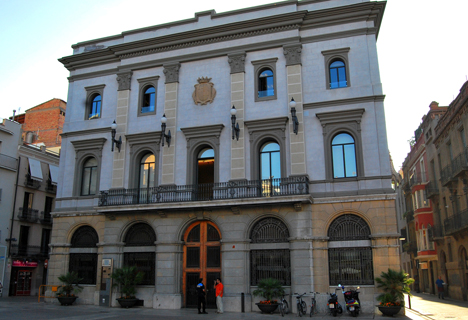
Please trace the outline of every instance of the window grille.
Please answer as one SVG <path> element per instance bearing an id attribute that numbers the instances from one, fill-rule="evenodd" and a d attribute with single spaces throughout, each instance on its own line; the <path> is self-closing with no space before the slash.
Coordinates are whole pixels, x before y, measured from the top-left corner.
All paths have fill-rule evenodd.
<path id="1" fill-rule="evenodd" d="M 138 223 L 132 226 L 131 226 L 127 233 L 125 240 L 125 244 L 127 247 L 134 246 L 155 246 L 156 237 L 155 233 L 152 227 L 145 223 Z"/>
<path id="2" fill-rule="evenodd" d="M 274 218 L 265 218 L 256 223 L 251 233 L 251 237 L 252 243 L 269 243 L 276 242 L 274 243 L 283 242 L 288 242 L 289 234 L 288 229 L 284 223 L 278 219 Z"/>
<path id="3" fill-rule="evenodd" d="M 69 271 L 73 273 L 73 271 L 78 273 L 79 277 L 84 278 L 79 284 L 96 284 L 97 262 L 97 253 L 71 253 L 70 256 L 69 267 Z"/>
<path id="4" fill-rule="evenodd" d="M 372 250 L 370 247 L 365 247 L 361 248 L 339 248 L 329 249 L 329 278 L 330 285 L 336 285 L 340 284 L 345 285 L 370 285 L 374 284 Z"/>
<path id="5" fill-rule="evenodd" d="M 328 233 L 329 241 L 354 240 L 368 240 L 370 233 L 370 229 L 367 223 L 361 218 L 355 215 L 350 214 L 346 214 L 339 217 L 333 221 L 329 228 Z"/>
<path id="6" fill-rule="evenodd" d="M 290 253 L 288 249 L 284 249 L 280 250 L 252 250 L 250 255 L 251 263 L 251 285 L 257 285 L 261 279 L 270 278 L 279 280 L 283 286 L 287 286 L 291 285 Z"/>
<path id="7" fill-rule="evenodd" d="M 207 241 L 220 241 L 220 236 L 218 232 L 215 227 L 211 226 L 213 225 L 208 225 L 208 230 Z"/>
<path id="8" fill-rule="evenodd" d="M 124 266 L 135 266 L 137 270 L 144 273 L 143 280 L 141 285 L 155 285 L 155 252 L 140 252 L 136 253 L 124 253 Z"/>
<path id="9" fill-rule="evenodd" d="M 97 247 L 97 242 L 98 244 L 99 240 L 97 233 L 94 228 L 93 228 L 89 226 L 81 226 L 83 227 L 78 228 L 73 235 L 71 241 L 71 247 L 76 248 L 90 248 Z"/>
<path id="10" fill-rule="evenodd" d="M 200 248 L 198 247 L 187 247 L 186 267 L 189 268 L 196 268 L 200 267 Z"/>
<path id="11" fill-rule="evenodd" d="M 191 230 L 187 238 L 187 242 L 200 242 L 200 225 L 197 225 Z"/>
<path id="12" fill-rule="evenodd" d="M 209 247 L 211 246 L 207 247 L 207 267 L 210 268 L 216 268 L 221 267 L 221 254 L 220 247 L 218 246 Z"/>

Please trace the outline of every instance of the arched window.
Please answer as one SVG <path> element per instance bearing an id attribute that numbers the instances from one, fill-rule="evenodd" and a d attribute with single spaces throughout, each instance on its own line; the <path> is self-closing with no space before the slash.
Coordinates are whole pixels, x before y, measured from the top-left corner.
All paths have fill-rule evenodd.
<path id="1" fill-rule="evenodd" d="M 154 187 L 154 182 L 155 158 L 154 154 L 150 153 L 142 157 L 140 164 L 139 187 L 140 189 L 145 188 L 149 188 Z"/>
<path id="2" fill-rule="evenodd" d="M 335 219 L 331 224 L 328 230 L 329 244 L 329 281 L 330 285 L 358 285 L 373 284 L 373 264 L 371 243 L 369 238 L 370 234 L 370 229 L 367 223 L 361 218 L 355 215 L 349 214 L 345 214 Z M 354 240 L 351 247 L 349 244 L 350 240 Z"/>
<path id="3" fill-rule="evenodd" d="M 74 233 L 71 240 L 71 244 L 69 266 L 69 272 L 77 272 L 79 276 L 84 279 L 79 284 L 96 284 L 97 264 L 97 244 L 99 241 L 98 235 L 95 230 L 95 229 L 90 226 L 81 226 Z"/>
<path id="4" fill-rule="evenodd" d="M 155 285 L 155 247 L 156 235 L 152 227 L 145 223 L 137 223 L 130 227 L 125 236 L 124 262 L 124 266 L 136 266 L 137 270 L 144 273 L 144 277 L 142 285 Z M 138 247 L 138 252 L 131 252 L 135 251 L 134 247 Z"/>
<path id="5" fill-rule="evenodd" d="M 346 133 L 339 133 L 333 138 L 332 143 L 333 178 L 357 177 L 355 143 L 354 138 L 350 134 Z"/>
<path id="6" fill-rule="evenodd" d="M 198 153 L 197 160 L 197 185 L 198 191 L 196 195 L 196 199 L 201 200 L 213 199 L 213 185 L 215 177 L 215 155 L 214 150 L 210 147 L 204 148 Z"/>
<path id="7" fill-rule="evenodd" d="M 272 70 L 268 68 L 266 68 L 261 70 L 258 76 L 258 98 L 273 96 L 275 95 L 274 88 L 274 75 Z"/>
<path id="8" fill-rule="evenodd" d="M 267 278 L 273 278 L 279 280 L 284 285 L 291 285 L 291 274 L 289 242 L 289 231 L 286 225 L 279 219 L 270 217 L 262 219 L 253 226 L 250 236 L 251 242 L 250 262 L 251 280 L 251 285 L 256 286 L 259 280 Z"/>
<path id="9" fill-rule="evenodd" d="M 155 112 L 155 103 L 156 91 L 154 86 L 150 86 L 145 89 L 143 96 L 143 100 L 142 102 L 141 113 Z"/>
<path id="10" fill-rule="evenodd" d="M 342 60 L 338 59 L 336 59 L 330 63 L 329 69 L 330 75 L 330 89 L 338 88 L 347 87 L 346 69 L 345 64 Z"/>
<path id="11" fill-rule="evenodd" d="M 101 114 L 101 105 L 102 101 L 101 96 L 100 94 L 95 94 L 97 95 L 94 95 L 90 102 L 89 109 L 88 119 L 90 120 L 93 119 L 100 118 Z"/>
<path id="12" fill-rule="evenodd" d="M 95 158 L 91 157 L 86 160 L 83 166 L 82 177 L 81 191 L 81 195 L 92 195 L 96 194 L 97 190 L 97 178 L 98 162 Z"/>
<path id="13" fill-rule="evenodd" d="M 268 179 L 272 177 L 277 178 L 281 178 L 281 169 L 280 150 L 280 146 L 275 142 L 267 142 L 261 147 L 260 152 L 260 167 L 261 179 Z"/>

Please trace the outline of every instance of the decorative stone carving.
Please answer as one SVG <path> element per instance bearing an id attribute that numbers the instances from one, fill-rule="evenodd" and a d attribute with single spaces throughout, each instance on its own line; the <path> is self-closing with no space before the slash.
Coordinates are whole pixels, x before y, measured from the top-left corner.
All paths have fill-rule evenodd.
<path id="1" fill-rule="evenodd" d="M 165 82 L 166 84 L 170 83 L 179 82 L 179 75 L 180 63 L 174 63 L 176 64 L 172 64 L 164 65 L 164 69 L 163 71 L 165 75 Z"/>
<path id="2" fill-rule="evenodd" d="M 198 105 L 198 104 L 205 105 L 209 103 L 212 103 L 216 95 L 216 91 L 214 87 L 214 85 L 211 81 L 210 82 L 211 78 L 206 77 L 202 77 L 197 79 L 199 83 L 195 85 L 194 84 L 195 89 L 192 95 L 195 104 Z"/>
<path id="3" fill-rule="evenodd" d="M 300 44 L 294 44 L 296 45 L 291 45 L 283 46 L 283 52 L 286 59 L 286 64 L 287 66 L 292 65 L 301 64 L 301 59 L 302 45 Z"/>
<path id="4" fill-rule="evenodd" d="M 241 54 L 236 54 L 228 55 L 228 62 L 230 66 L 231 70 L 231 74 L 243 72 L 245 72 L 245 60 L 246 54 L 244 53 L 239 53 Z"/>
<path id="5" fill-rule="evenodd" d="M 133 72 L 129 71 L 125 71 L 127 72 L 122 72 L 117 74 L 117 78 L 116 79 L 118 83 L 118 91 L 129 90 L 130 90 L 131 86 L 131 79 Z"/>

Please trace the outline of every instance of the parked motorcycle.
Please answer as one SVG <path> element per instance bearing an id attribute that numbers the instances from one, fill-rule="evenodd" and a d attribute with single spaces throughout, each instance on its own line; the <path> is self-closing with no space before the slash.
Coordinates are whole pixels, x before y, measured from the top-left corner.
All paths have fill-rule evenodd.
<path id="1" fill-rule="evenodd" d="M 351 315 L 351 316 L 355 317 L 359 314 L 360 310 L 359 290 L 360 287 L 355 288 L 357 289 L 351 288 L 347 291 L 344 291 L 344 286 L 341 286 L 345 301 L 346 305 L 346 309 Z"/>
<path id="2" fill-rule="evenodd" d="M 332 314 L 335 318 L 338 313 L 341 314 L 343 311 L 342 307 L 338 302 L 338 298 L 336 292 L 331 292 L 330 295 L 330 297 L 327 305 L 331 314 Z M 336 289 L 334 290 L 338 290 L 340 289 Z"/>

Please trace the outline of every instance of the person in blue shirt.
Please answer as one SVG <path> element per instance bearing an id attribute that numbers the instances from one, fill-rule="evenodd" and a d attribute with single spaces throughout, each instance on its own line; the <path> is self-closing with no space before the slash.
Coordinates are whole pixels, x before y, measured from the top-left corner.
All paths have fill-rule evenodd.
<path id="1" fill-rule="evenodd" d="M 200 278 L 197 286 L 198 302 L 198 314 L 208 314 L 205 309 L 206 307 L 206 300 L 205 295 L 206 293 L 204 284 L 201 282 L 203 282 L 203 278 Z M 202 308 L 203 312 L 201 310 Z"/>
<path id="2" fill-rule="evenodd" d="M 438 297 L 440 300 L 440 298 L 444 299 L 444 286 L 443 288 L 444 281 L 443 281 L 441 276 L 440 275 L 438 280 L 436 280 L 436 284 L 438 289 Z"/>

